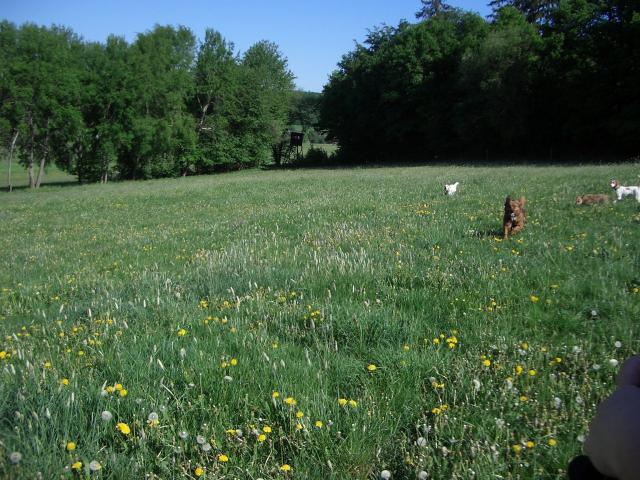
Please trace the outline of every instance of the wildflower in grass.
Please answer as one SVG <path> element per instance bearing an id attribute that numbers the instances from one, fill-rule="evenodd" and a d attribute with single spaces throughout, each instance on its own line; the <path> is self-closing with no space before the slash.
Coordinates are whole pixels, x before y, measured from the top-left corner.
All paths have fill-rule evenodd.
<path id="1" fill-rule="evenodd" d="M 491 360 L 487 359 L 484 359 L 482 362 L 482 363 L 484 367 L 488 367 L 491 366 Z"/>
<path id="2" fill-rule="evenodd" d="M 200 309 L 204 309 L 208 308 L 209 304 L 207 300 L 206 299 L 202 299 L 201 301 L 200 299 L 198 306 Z"/>
<path id="3" fill-rule="evenodd" d="M 231 366 L 237 366 L 238 362 L 239 361 L 235 358 L 232 358 L 229 363 L 230 363 Z"/>
<path id="4" fill-rule="evenodd" d="M 608 362 L 611 367 L 616 367 L 618 364 L 619 363 L 617 359 L 613 359 L 613 358 L 608 361 Z"/>
<path id="5" fill-rule="evenodd" d="M 121 397 L 125 397 L 128 393 L 128 391 L 124 388 L 119 391 L 120 398 Z"/>
<path id="6" fill-rule="evenodd" d="M 548 439 L 547 444 L 551 447 L 555 447 L 557 444 L 557 440 L 553 438 L 549 438 L 551 439 Z"/>
<path id="7" fill-rule="evenodd" d="M 559 409 L 561 408 L 563 404 L 562 400 L 558 397 L 554 397 L 553 401 L 555 409 Z"/>
<path id="8" fill-rule="evenodd" d="M 283 401 L 288 405 L 293 406 L 297 404 L 297 401 L 292 397 L 288 397 Z"/>
<path id="9" fill-rule="evenodd" d="M 68 441 L 70 442 L 67 442 L 65 447 L 67 451 L 74 451 L 76 448 L 76 443 L 72 441 Z"/>
<path id="10" fill-rule="evenodd" d="M 343 398 L 339 398 L 338 401 L 339 406 L 345 406 L 347 403 L 347 399 Z"/>
<path id="11" fill-rule="evenodd" d="M 417 478 L 420 480 L 427 480 L 429 476 L 427 472 L 423 470 L 419 472 Z"/>
<path id="12" fill-rule="evenodd" d="M 378 367 L 374 364 L 369 364 L 367 367 L 367 368 L 369 372 L 373 372 L 377 370 Z"/>
<path id="13" fill-rule="evenodd" d="M 433 338 L 432 343 L 435 345 L 439 345 L 440 341 L 440 339 L 438 338 Z"/>
<path id="14" fill-rule="evenodd" d="M 52 366 L 51 362 L 47 361 L 48 362 L 44 362 L 43 367 L 46 369 L 50 369 Z"/>
<path id="15" fill-rule="evenodd" d="M 102 469 L 102 465 L 98 461 L 94 460 L 90 462 L 89 467 L 90 471 L 92 472 L 96 472 Z"/>
<path id="16" fill-rule="evenodd" d="M 258 442 L 263 442 L 266 440 L 267 436 L 264 434 L 259 434 L 257 438 Z"/>
<path id="17" fill-rule="evenodd" d="M 518 455 L 521 453 L 522 449 L 521 445 L 517 444 L 513 444 L 515 445 L 512 445 L 512 449 L 515 454 Z"/>
<path id="18" fill-rule="evenodd" d="M 229 457 L 227 455 L 223 454 L 219 454 L 217 457 L 217 460 L 222 463 L 225 463 L 229 461 Z"/>
<path id="19" fill-rule="evenodd" d="M 130 434 L 131 432 L 130 428 L 126 423 L 120 422 L 121 423 L 117 423 L 116 428 L 125 436 Z"/>
<path id="20" fill-rule="evenodd" d="M 434 407 L 433 409 L 432 407 L 431 413 L 435 415 L 440 415 L 442 413 L 442 409 L 438 407 Z"/>
<path id="21" fill-rule="evenodd" d="M 427 445 L 427 440 L 423 437 L 422 436 L 417 438 L 416 443 L 419 447 L 426 447 Z"/>
<path id="22" fill-rule="evenodd" d="M 348 402 L 348 405 L 353 408 L 357 407 L 357 401 L 356 401 L 352 399 L 351 398 Z"/>
<path id="23" fill-rule="evenodd" d="M 279 469 L 284 472 L 289 472 L 293 469 L 292 468 L 289 464 L 282 464 Z"/>
<path id="24" fill-rule="evenodd" d="M 537 372 L 535 369 L 529 369 L 527 373 L 528 373 L 529 376 L 536 376 Z"/>
<path id="25" fill-rule="evenodd" d="M 525 395 L 521 395 L 519 398 L 520 401 L 522 402 L 526 402 L 528 401 L 528 397 Z"/>
<path id="26" fill-rule="evenodd" d="M 19 464 L 22 459 L 23 458 L 21 453 L 16 451 L 13 451 L 9 456 L 9 458 L 12 464 L 17 465 L 15 464 Z"/>
<path id="27" fill-rule="evenodd" d="M 187 330 L 183 328 L 180 328 L 177 333 L 178 335 L 178 336 L 182 337 L 186 335 L 187 334 Z"/>
<path id="28" fill-rule="evenodd" d="M 410 350 L 410 346 L 406 344 L 404 346 L 403 344 L 403 349 L 405 352 Z"/>
<path id="29" fill-rule="evenodd" d="M 278 391 L 272 391 L 272 395 L 271 393 L 272 398 L 274 398 L 274 399 L 279 397 L 280 395 Z"/>
<path id="30" fill-rule="evenodd" d="M 316 420 L 314 424 L 316 428 L 323 428 L 323 422 L 319 420 Z"/>
<path id="31" fill-rule="evenodd" d="M 296 423 L 296 426 L 295 427 L 297 431 L 301 430 L 305 427 L 300 423 Z"/>
<path id="32" fill-rule="evenodd" d="M 525 444 L 525 446 L 529 449 L 531 449 L 535 447 L 535 443 L 532 441 L 527 441 Z"/>
<path id="33" fill-rule="evenodd" d="M 515 370 L 516 375 L 518 375 L 518 376 L 522 374 L 524 369 L 522 365 L 516 365 Z"/>
<path id="34" fill-rule="evenodd" d="M 71 465 L 71 469 L 73 470 L 80 471 L 83 465 L 84 464 L 80 461 L 76 461 Z"/>
<path id="35" fill-rule="evenodd" d="M 211 451 L 212 447 L 210 443 L 206 442 L 208 443 L 203 444 L 201 448 L 206 453 L 210 451 Z"/>
<path id="36" fill-rule="evenodd" d="M 263 428 L 263 432 L 267 433 L 271 433 L 272 432 L 272 428 L 270 426 L 266 425 Z"/>
<path id="37" fill-rule="evenodd" d="M 68 378 L 64 378 L 60 380 L 60 384 L 66 386 L 70 385 L 68 384 L 70 383 Z"/>
<path id="38" fill-rule="evenodd" d="M 204 473 L 204 469 L 201 467 L 199 466 L 194 469 L 194 475 L 197 477 L 199 477 L 203 475 Z"/>
<path id="39" fill-rule="evenodd" d="M 109 385 L 105 387 L 104 391 L 109 394 L 113 393 L 115 389 L 114 388 L 114 387 Z"/>
<path id="40" fill-rule="evenodd" d="M 391 472 L 388 470 L 382 470 L 380 474 L 380 476 L 381 480 L 389 480 L 391 477 Z"/>
<path id="41" fill-rule="evenodd" d="M 304 417 L 304 413 L 303 412 L 299 410 L 300 411 L 297 411 L 295 415 L 297 417 L 295 418 L 300 418 Z"/>
<path id="42" fill-rule="evenodd" d="M 477 379 L 473 379 L 472 382 L 474 390 L 477 392 L 481 389 L 481 382 Z"/>
<path id="43" fill-rule="evenodd" d="M 530 298 L 531 303 L 537 303 L 539 301 L 539 297 L 534 295 L 530 295 L 529 300 Z"/>
<path id="44" fill-rule="evenodd" d="M 147 423 L 152 427 L 157 426 L 159 423 L 159 415 L 155 412 L 151 412 L 148 416 L 148 418 Z"/>
<path id="45" fill-rule="evenodd" d="M 111 412 L 106 410 L 101 413 L 101 417 L 103 421 L 108 422 L 113 418 L 113 416 Z"/>
<path id="46" fill-rule="evenodd" d="M 180 439 L 185 440 L 189 437 L 189 433 L 187 431 L 181 430 L 183 431 L 178 432 L 178 435 Z M 234 432 L 235 434 L 235 429 Z"/>
<path id="47" fill-rule="evenodd" d="M 122 384 L 120 383 L 116 383 L 114 387 L 116 391 L 120 391 L 124 388 Z"/>

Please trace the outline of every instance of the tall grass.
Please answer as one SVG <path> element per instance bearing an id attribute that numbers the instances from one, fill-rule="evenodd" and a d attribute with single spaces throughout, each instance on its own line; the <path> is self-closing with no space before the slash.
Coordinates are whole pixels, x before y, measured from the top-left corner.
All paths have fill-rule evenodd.
<path id="1" fill-rule="evenodd" d="M 577 194 L 608 192 L 610 176 L 635 183 L 636 165 L 626 166 L 470 168 L 429 167 L 232 173 L 216 176 L 2 193 L 0 251 L 0 477 L 21 478 L 98 475 L 102 478 L 378 478 L 385 469 L 395 478 L 488 478 L 563 478 L 568 460 L 579 452 L 596 404 L 610 392 L 619 362 L 638 350 L 640 207 L 632 200 L 596 207 L 576 207 Z M 503 242 L 498 237 L 506 194 L 528 197 L 528 223 L 523 234 Z M 444 182 L 461 181 L 457 197 L 443 196 Z M 10 454 L 19 451 L 22 460 L 13 465 Z"/>

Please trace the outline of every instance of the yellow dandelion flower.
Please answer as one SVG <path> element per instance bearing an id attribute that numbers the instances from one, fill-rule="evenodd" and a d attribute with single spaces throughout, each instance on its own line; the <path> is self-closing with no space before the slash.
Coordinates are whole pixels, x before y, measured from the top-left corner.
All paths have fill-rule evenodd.
<path id="1" fill-rule="evenodd" d="M 130 427 L 125 423 L 120 422 L 120 423 L 117 424 L 116 427 L 123 435 L 129 435 L 131 432 Z"/>
<path id="2" fill-rule="evenodd" d="M 128 391 L 124 388 L 119 391 L 120 398 L 121 397 L 125 397 L 128 393 Z"/>
<path id="3" fill-rule="evenodd" d="M 369 372 L 373 372 L 377 370 L 378 367 L 374 364 L 369 364 L 367 368 Z"/>
<path id="4" fill-rule="evenodd" d="M 533 441 L 527 441 L 526 444 L 525 444 L 528 449 L 530 449 L 534 448 L 535 444 Z"/>
<path id="5" fill-rule="evenodd" d="M 338 402 L 340 406 L 345 406 L 347 403 L 347 399 L 343 398 L 339 398 L 341 399 L 338 399 Z"/>
<path id="6" fill-rule="evenodd" d="M 285 398 L 284 402 L 289 405 L 292 406 L 297 404 L 297 401 L 292 397 L 289 397 Z"/>
<path id="7" fill-rule="evenodd" d="M 203 475 L 204 473 L 204 469 L 201 467 L 196 467 L 194 471 L 194 475 L 197 477 L 199 477 Z"/>
<path id="8" fill-rule="evenodd" d="M 404 346 L 403 344 L 403 349 L 404 351 L 408 351 L 410 350 L 410 346 L 406 344 Z"/>
<path id="9" fill-rule="evenodd" d="M 68 378 L 64 378 L 60 380 L 60 383 L 65 386 L 68 386 L 69 384 L 70 383 Z"/>
<path id="10" fill-rule="evenodd" d="M 521 445 L 515 444 L 511 446 L 513 447 L 512 448 L 513 452 L 517 455 L 521 453 L 522 449 Z"/>
<path id="11" fill-rule="evenodd" d="M 440 343 L 440 339 L 438 338 L 433 338 L 432 342 L 434 345 L 438 345 Z"/>
<path id="12" fill-rule="evenodd" d="M 72 441 L 68 441 L 66 445 L 66 450 L 69 451 L 74 451 L 76 448 L 76 443 Z"/>
<path id="13" fill-rule="evenodd" d="M 316 428 L 322 428 L 323 426 L 323 422 L 319 420 L 317 420 L 314 424 Z"/>
<path id="14" fill-rule="evenodd" d="M 348 405 L 353 408 L 357 407 L 357 401 L 356 401 L 352 399 L 351 398 L 348 402 Z"/>
<path id="15" fill-rule="evenodd" d="M 557 444 L 557 440 L 553 438 L 549 438 L 551 439 L 548 439 L 547 444 L 552 447 L 555 447 Z"/>
<path id="16" fill-rule="evenodd" d="M 114 390 L 121 391 L 123 389 L 123 385 L 119 383 L 117 383 L 114 388 L 116 389 Z"/>
<path id="17" fill-rule="evenodd" d="M 527 342 L 522 342 L 520 345 L 520 347 L 524 350 L 528 350 L 529 348 L 529 346 Z"/>
<path id="18" fill-rule="evenodd" d="M 264 442 L 266 440 L 267 436 L 264 434 L 260 434 L 259 436 L 258 434 L 257 440 L 260 442 Z"/>
<path id="19" fill-rule="evenodd" d="M 106 392 L 109 393 L 113 393 L 114 391 L 114 387 L 112 386 L 107 386 L 105 389 Z"/>
<path id="20" fill-rule="evenodd" d="M 534 295 L 530 295 L 530 297 L 529 298 L 532 303 L 535 303 L 539 301 L 539 297 L 538 297 Z"/>
<path id="21" fill-rule="evenodd" d="M 521 395 L 519 398 L 519 399 L 521 402 L 525 402 L 528 401 L 528 397 L 525 395 Z"/>
<path id="22" fill-rule="evenodd" d="M 186 335 L 187 334 L 187 330 L 183 328 L 180 328 L 177 333 L 178 335 L 178 336 L 182 337 Z"/>
<path id="23" fill-rule="evenodd" d="M 80 461 L 76 461 L 71 465 L 71 469 L 78 471 L 80 471 L 83 465 L 84 464 Z"/>
<path id="24" fill-rule="evenodd" d="M 486 360 L 483 360 L 482 364 L 484 365 L 482 366 L 489 367 L 491 364 L 491 360 L 487 359 L 485 359 Z"/>
<path id="25" fill-rule="evenodd" d="M 278 398 L 280 395 L 278 391 L 272 391 L 272 395 L 271 393 L 272 398 Z"/>
<path id="26" fill-rule="evenodd" d="M 297 429 L 295 430 L 299 430 L 298 431 L 303 429 L 304 428 L 302 424 L 298 423 L 297 423 L 295 428 Z"/>
<path id="27" fill-rule="evenodd" d="M 524 369 L 522 365 L 517 365 L 515 368 L 515 372 L 518 376 L 522 374 Z"/>
<path id="28" fill-rule="evenodd" d="M 219 456 L 218 454 L 217 460 L 222 463 L 225 463 L 229 461 L 229 457 L 228 456 L 224 454 L 220 454 Z"/>
<path id="29" fill-rule="evenodd" d="M 237 366 L 238 362 L 239 361 L 235 358 L 232 358 L 229 363 L 230 363 L 231 366 Z"/>
<path id="30" fill-rule="evenodd" d="M 296 418 L 300 418 L 304 417 L 304 413 L 301 411 L 297 411 L 296 414 Z"/>
<path id="31" fill-rule="evenodd" d="M 441 414 L 442 411 L 441 408 L 437 407 L 433 407 L 435 408 L 432 408 L 431 413 L 437 415 Z"/>
<path id="32" fill-rule="evenodd" d="M 288 464 L 284 464 L 280 466 L 280 470 L 286 472 L 290 472 L 292 469 L 292 467 Z"/>
<path id="33" fill-rule="evenodd" d="M 531 370 L 527 370 L 529 371 L 527 372 L 529 376 L 535 376 L 537 373 L 538 372 L 534 369 L 529 369 Z"/>
<path id="34" fill-rule="evenodd" d="M 263 432 L 267 433 L 271 433 L 272 432 L 272 428 L 270 426 L 266 425 L 263 428 Z"/>

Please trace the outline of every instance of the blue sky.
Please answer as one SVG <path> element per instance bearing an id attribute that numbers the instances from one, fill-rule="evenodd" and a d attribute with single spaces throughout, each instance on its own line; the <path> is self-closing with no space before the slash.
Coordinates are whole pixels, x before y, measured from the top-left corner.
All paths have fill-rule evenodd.
<path id="1" fill-rule="evenodd" d="M 296 85 L 303 90 L 320 91 L 343 54 L 352 50 L 355 42 L 363 42 L 368 30 L 382 24 L 396 26 L 401 19 L 415 21 L 415 13 L 420 7 L 420 0 L 327 0 L 314 2 L 306 0 L 184 0 L 180 1 L 150 0 L 0 0 L 0 18 L 19 24 L 29 21 L 41 25 L 59 24 L 69 27 L 86 40 L 103 42 L 110 33 L 123 36 L 130 42 L 134 40 L 137 33 L 145 32 L 157 24 L 183 25 L 189 27 L 198 38 L 203 38 L 205 28 L 214 28 L 235 45 L 236 51 L 242 52 L 261 39 L 275 42 L 288 60 L 289 67 L 296 77 Z M 484 0 L 451 0 L 450 5 L 488 15 L 490 11 Z"/>

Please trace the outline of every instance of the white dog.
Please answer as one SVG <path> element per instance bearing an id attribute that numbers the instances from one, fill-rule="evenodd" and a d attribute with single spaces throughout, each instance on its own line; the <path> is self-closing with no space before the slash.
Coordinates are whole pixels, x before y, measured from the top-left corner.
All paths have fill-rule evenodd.
<path id="1" fill-rule="evenodd" d="M 624 196 L 628 196 L 633 195 L 639 203 L 640 201 L 640 186 L 621 186 L 617 180 L 613 179 L 610 184 L 612 188 L 616 191 L 617 199 L 613 202 L 621 200 Z"/>
<path id="2" fill-rule="evenodd" d="M 451 185 L 446 184 L 444 189 L 445 191 L 445 195 L 449 195 L 450 196 L 454 195 L 457 191 L 458 186 L 460 182 L 456 182 L 453 184 L 449 184 Z"/>

